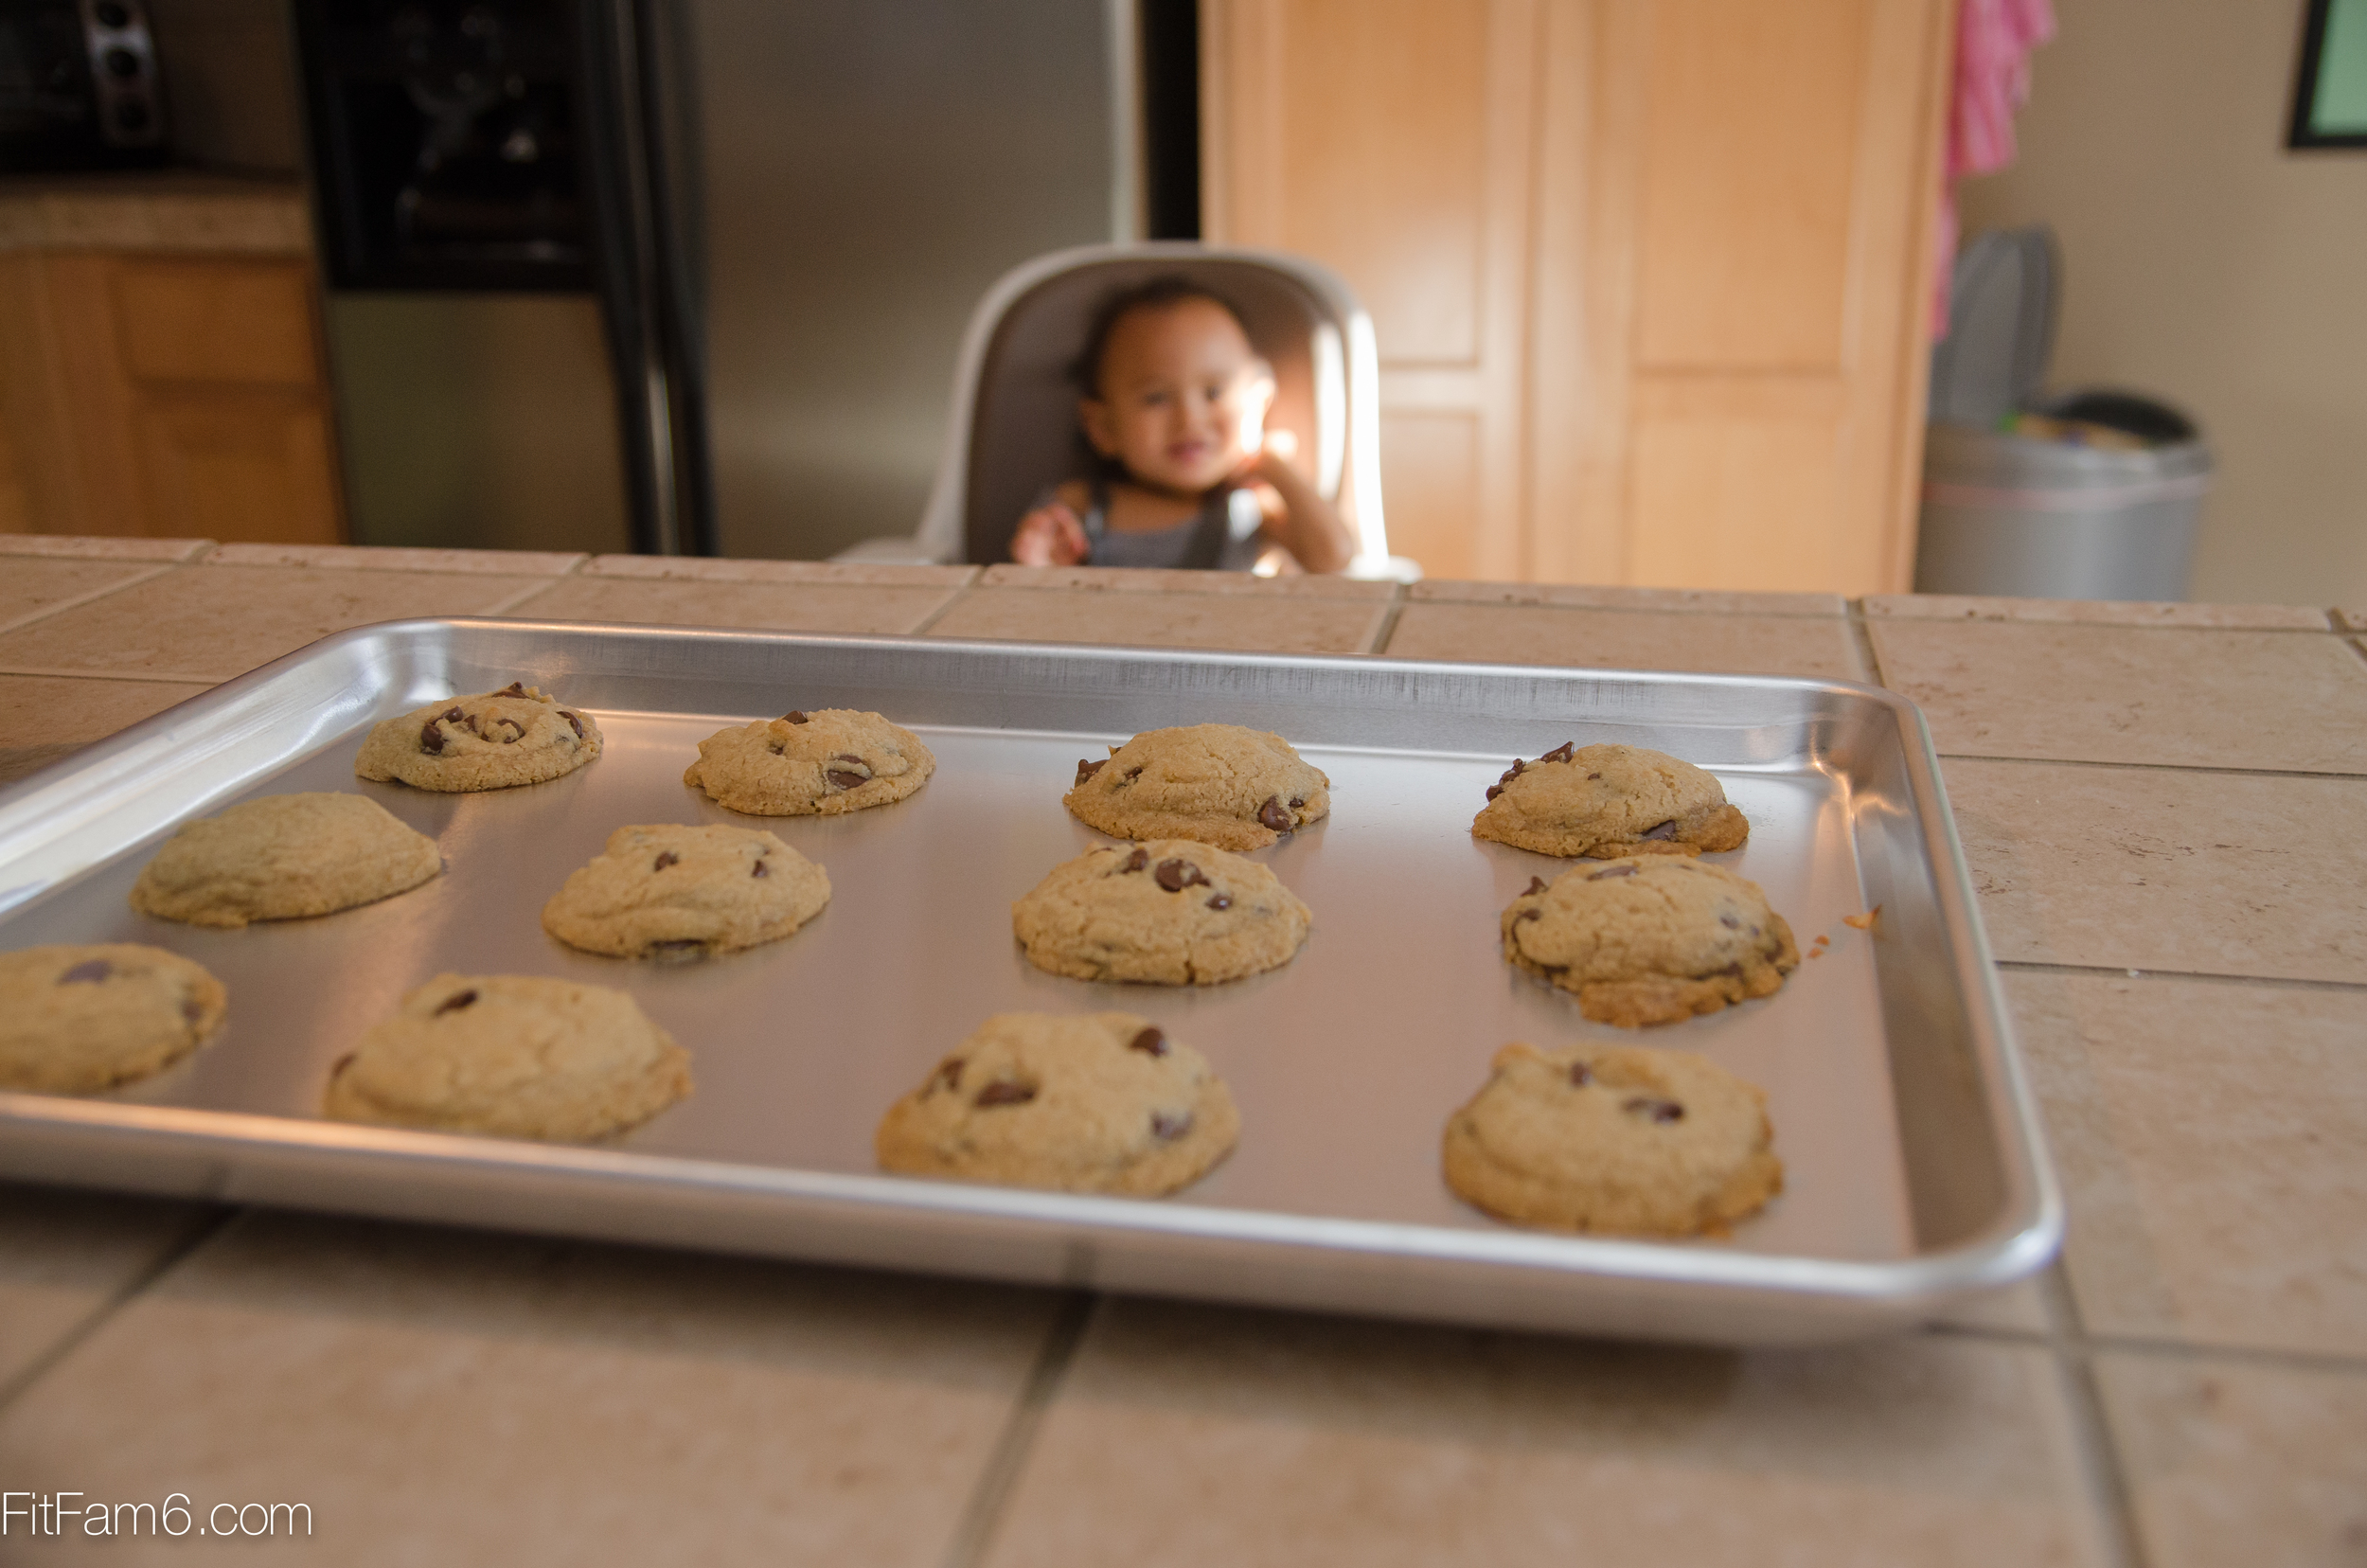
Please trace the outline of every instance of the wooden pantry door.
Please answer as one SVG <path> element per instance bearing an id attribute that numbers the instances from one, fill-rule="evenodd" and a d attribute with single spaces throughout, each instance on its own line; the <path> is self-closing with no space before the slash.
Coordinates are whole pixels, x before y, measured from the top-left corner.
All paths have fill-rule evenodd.
<path id="1" fill-rule="evenodd" d="M 1340 269 L 1372 310 L 1382 358 L 1382 464 L 1392 546 L 1439 576 L 1724 588 L 1905 589 L 1911 577 L 1922 412 L 1928 266 L 1953 0 L 1203 0 L 1204 226 L 1211 240 L 1296 250 Z"/>

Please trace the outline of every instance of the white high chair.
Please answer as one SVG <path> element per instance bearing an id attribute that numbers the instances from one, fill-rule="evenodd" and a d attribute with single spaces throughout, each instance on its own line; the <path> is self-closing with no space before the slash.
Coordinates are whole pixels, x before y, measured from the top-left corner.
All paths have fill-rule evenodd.
<path id="1" fill-rule="evenodd" d="M 1111 294 L 1157 277 L 1178 275 L 1210 288 L 1239 310 L 1254 347 L 1273 366 L 1277 394 L 1266 424 L 1297 437 L 1298 461 L 1358 538 L 1349 576 L 1412 580 L 1420 575 L 1417 564 L 1387 552 L 1378 454 L 1378 359 L 1371 321 L 1344 282 L 1322 265 L 1285 253 L 1167 241 L 1074 248 L 1033 258 L 1002 276 L 982 297 L 966 329 L 955 373 L 949 426 L 934 488 L 916 535 L 864 540 L 831 558 L 840 561 L 1006 562 L 1009 538 L 1040 491 L 1077 473 L 1077 387 L 1069 377 L 1095 310 Z"/>

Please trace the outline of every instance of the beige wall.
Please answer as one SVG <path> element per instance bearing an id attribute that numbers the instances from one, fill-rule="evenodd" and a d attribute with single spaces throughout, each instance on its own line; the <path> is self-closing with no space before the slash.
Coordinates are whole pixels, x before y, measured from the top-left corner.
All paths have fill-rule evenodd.
<path id="1" fill-rule="evenodd" d="M 2167 399 L 2199 419 L 2222 466 L 2205 511 L 2190 593 L 2195 598 L 2367 606 L 2367 151 L 2284 151 L 2282 145 L 2305 0 L 2057 0 L 2060 35 L 2037 56 L 2032 101 L 2021 119 L 2022 161 L 2012 170 L 1962 187 L 1966 230 L 2046 220 L 2060 235 L 2066 272 L 2054 378 L 2056 385 L 2115 383 Z"/>

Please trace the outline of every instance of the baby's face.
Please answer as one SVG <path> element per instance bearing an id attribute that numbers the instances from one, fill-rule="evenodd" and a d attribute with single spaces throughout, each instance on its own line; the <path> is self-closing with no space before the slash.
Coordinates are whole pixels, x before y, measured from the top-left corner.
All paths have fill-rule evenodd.
<path id="1" fill-rule="evenodd" d="M 1080 401 L 1080 417 L 1088 437 L 1104 456 L 1114 459 L 1140 484 L 1179 494 L 1203 493 L 1241 468 L 1263 446 L 1263 422 L 1273 395 L 1272 379 L 1228 312 L 1209 299 L 1187 298 L 1166 305 L 1138 309 L 1121 317 L 1109 336 L 1099 371 L 1099 397 Z"/>

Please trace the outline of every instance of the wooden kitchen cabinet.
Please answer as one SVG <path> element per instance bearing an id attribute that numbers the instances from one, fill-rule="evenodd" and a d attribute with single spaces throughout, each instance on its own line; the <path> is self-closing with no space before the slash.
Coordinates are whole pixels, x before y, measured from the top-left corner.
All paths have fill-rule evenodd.
<path id="1" fill-rule="evenodd" d="M 1931 258 L 1953 0 L 1202 0 L 1204 228 L 1211 241 L 1296 250 L 1339 269 L 1372 311 L 1381 356 L 1382 465 L 1391 544 L 1438 576 L 1720 588 L 1904 592 L 1912 578 Z"/>
<path id="2" fill-rule="evenodd" d="M 227 542 L 338 543 L 346 533 L 310 263 L 294 258 L 132 255 L 40 250 L 0 256 L 0 412 L 9 448 L 0 489 L 14 481 L 8 524 L 29 532 L 211 538 Z"/>

